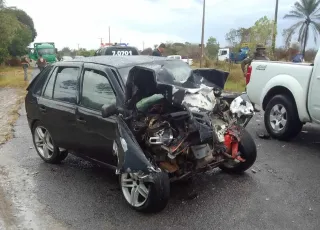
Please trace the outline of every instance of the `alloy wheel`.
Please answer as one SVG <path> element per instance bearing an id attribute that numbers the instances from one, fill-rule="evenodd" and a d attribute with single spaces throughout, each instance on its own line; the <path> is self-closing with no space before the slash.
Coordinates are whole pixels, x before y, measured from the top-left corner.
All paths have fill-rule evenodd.
<path id="1" fill-rule="evenodd" d="M 147 200 L 149 195 L 150 189 L 150 187 L 143 182 L 138 176 L 136 173 L 123 173 L 120 180 L 121 184 L 122 191 L 126 200 L 130 204 L 134 207 L 141 207 Z"/>
<path id="2" fill-rule="evenodd" d="M 285 128 L 287 121 L 287 111 L 284 106 L 280 104 L 277 104 L 272 107 L 272 108 L 269 115 L 270 119 L 270 124 L 273 130 L 274 130 L 277 132 L 279 132 Z"/>
<path id="3" fill-rule="evenodd" d="M 38 151 L 42 157 L 48 160 L 53 156 L 54 150 L 54 146 L 51 135 L 50 134 L 46 128 L 39 126 L 35 129 L 34 134 L 34 138 L 36 147 Z"/>

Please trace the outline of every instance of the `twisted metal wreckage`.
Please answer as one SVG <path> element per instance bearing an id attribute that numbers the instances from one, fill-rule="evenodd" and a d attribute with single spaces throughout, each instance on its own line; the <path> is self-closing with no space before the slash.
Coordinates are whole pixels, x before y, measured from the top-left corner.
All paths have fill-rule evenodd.
<path id="1" fill-rule="evenodd" d="M 130 172 L 139 172 L 143 174 L 165 170 L 172 173 L 180 169 L 178 163 L 174 161 L 177 156 L 192 149 L 198 161 L 195 168 L 199 169 L 207 166 L 216 167 L 227 159 L 231 159 L 237 162 L 246 161 L 239 156 L 238 143 L 241 138 L 241 132 L 254 114 L 252 105 L 245 94 L 240 95 L 220 95 L 230 73 L 213 69 L 197 69 L 192 71 L 186 81 L 177 81 L 173 73 L 161 65 L 142 65 L 133 67 L 129 73 L 126 85 L 126 106 L 116 105 L 102 110 L 105 117 L 117 113 L 118 127 L 116 131 L 117 138 L 114 144 L 113 150 L 118 159 L 117 173 Z M 199 138 L 196 144 L 190 138 L 179 126 L 179 131 L 169 125 L 172 121 L 178 122 L 187 118 L 188 134 L 194 131 L 198 132 Z M 211 149 L 206 143 L 209 139 L 213 140 Z M 165 149 L 166 155 L 158 156 L 157 152 L 164 152 Z M 186 171 L 179 174 L 185 176 Z M 174 108 L 170 113 L 169 108 Z M 216 156 L 213 152 L 220 153 Z"/>

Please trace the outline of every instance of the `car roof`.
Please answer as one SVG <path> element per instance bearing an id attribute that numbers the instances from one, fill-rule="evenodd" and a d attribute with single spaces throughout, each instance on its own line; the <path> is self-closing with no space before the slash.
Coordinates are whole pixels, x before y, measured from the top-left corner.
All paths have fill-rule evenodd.
<path id="1" fill-rule="evenodd" d="M 173 61 L 176 59 L 169 59 L 171 58 L 152 56 L 138 55 L 135 55 L 131 56 L 98 56 L 88 57 L 77 59 L 70 60 L 71 63 L 72 62 L 80 62 L 93 63 L 97 64 L 108 65 L 117 68 L 121 68 L 138 65 L 157 62 L 162 61 Z"/>

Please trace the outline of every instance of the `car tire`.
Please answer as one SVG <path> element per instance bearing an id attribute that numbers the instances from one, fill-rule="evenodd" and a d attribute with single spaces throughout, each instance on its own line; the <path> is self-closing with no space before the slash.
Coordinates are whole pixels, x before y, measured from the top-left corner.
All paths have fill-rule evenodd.
<path id="1" fill-rule="evenodd" d="M 234 160 L 227 161 L 221 165 L 218 167 L 225 172 L 235 174 L 240 174 L 246 171 L 247 170 L 255 163 L 257 155 L 257 150 L 256 145 L 252 137 L 248 132 L 246 129 L 242 129 L 241 132 L 241 139 L 239 143 L 239 148 L 240 156 L 246 161 L 237 163 L 236 164 Z"/>
<path id="2" fill-rule="evenodd" d="M 136 182 L 135 187 L 126 187 L 131 185 L 128 179 L 129 177 L 137 181 L 131 173 L 124 173 L 120 175 L 120 184 L 123 195 L 126 201 L 130 206 L 132 208 L 137 211 L 147 213 L 154 213 L 162 211 L 166 206 L 168 202 L 170 195 L 170 183 L 168 174 L 164 172 L 157 173 L 152 173 L 151 177 L 153 178 L 153 182 Z M 138 191 L 143 188 L 143 192 L 148 188 L 148 192 L 143 194 L 143 195 L 139 192 L 137 199 L 138 201 L 138 197 L 142 198 L 139 204 L 136 202 L 130 202 L 130 198 L 133 197 L 132 194 L 133 191 Z M 142 186 L 143 184 L 144 186 L 139 188 L 138 186 Z"/>
<path id="3" fill-rule="evenodd" d="M 295 102 L 289 96 L 283 95 L 275 95 L 269 102 L 266 107 L 264 115 L 264 120 L 266 129 L 270 135 L 272 137 L 280 140 L 287 141 L 297 136 L 301 131 L 303 124 L 299 118 L 298 113 Z M 280 110 L 280 115 L 275 115 L 276 110 Z"/>
<path id="4" fill-rule="evenodd" d="M 32 127 L 32 137 L 34 145 L 34 146 L 38 154 L 45 162 L 53 164 L 57 164 L 64 160 L 68 155 L 68 151 L 60 149 L 55 143 L 47 129 L 40 121 L 37 121 Z"/>

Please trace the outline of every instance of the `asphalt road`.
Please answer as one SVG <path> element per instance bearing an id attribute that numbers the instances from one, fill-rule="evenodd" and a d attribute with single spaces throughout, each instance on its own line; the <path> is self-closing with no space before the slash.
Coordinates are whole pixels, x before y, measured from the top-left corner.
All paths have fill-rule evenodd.
<path id="1" fill-rule="evenodd" d="M 267 140 L 258 138 L 256 133 L 264 130 L 261 114 L 257 114 L 249 124 L 248 130 L 255 139 L 258 149 L 258 159 L 253 167 L 255 173 L 250 170 L 242 176 L 234 176 L 223 173 L 219 170 L 197 176 L 193 187 L 199 197 L 192 199 L 188 199 L 187 192 L 191 186 L 173 183 L 171 191 L 171 198 L 167 207 L 163 212 L 151 215 L 140 214 L 130 209 L 126 204 L 117 183 L 117 178 L 109 171 L 70 155 L 61 165 L 50 165 L 43 162 L 37 154 L 33 146 L 24 108 L 22 107 L 20 116 L 14 128 L 15 137 L 6 144 L 0 147 L 0 219 L 4 229 L 28 228 L 39 229 L 149 229 L 242 229 L 246 230 L 257 229 L 319 229 L 320 223 L 320 178 L 320 127 L 309 125 L 305 126 L 302 133 L 290 143 L 282 142 L 271 139 Z"/>

